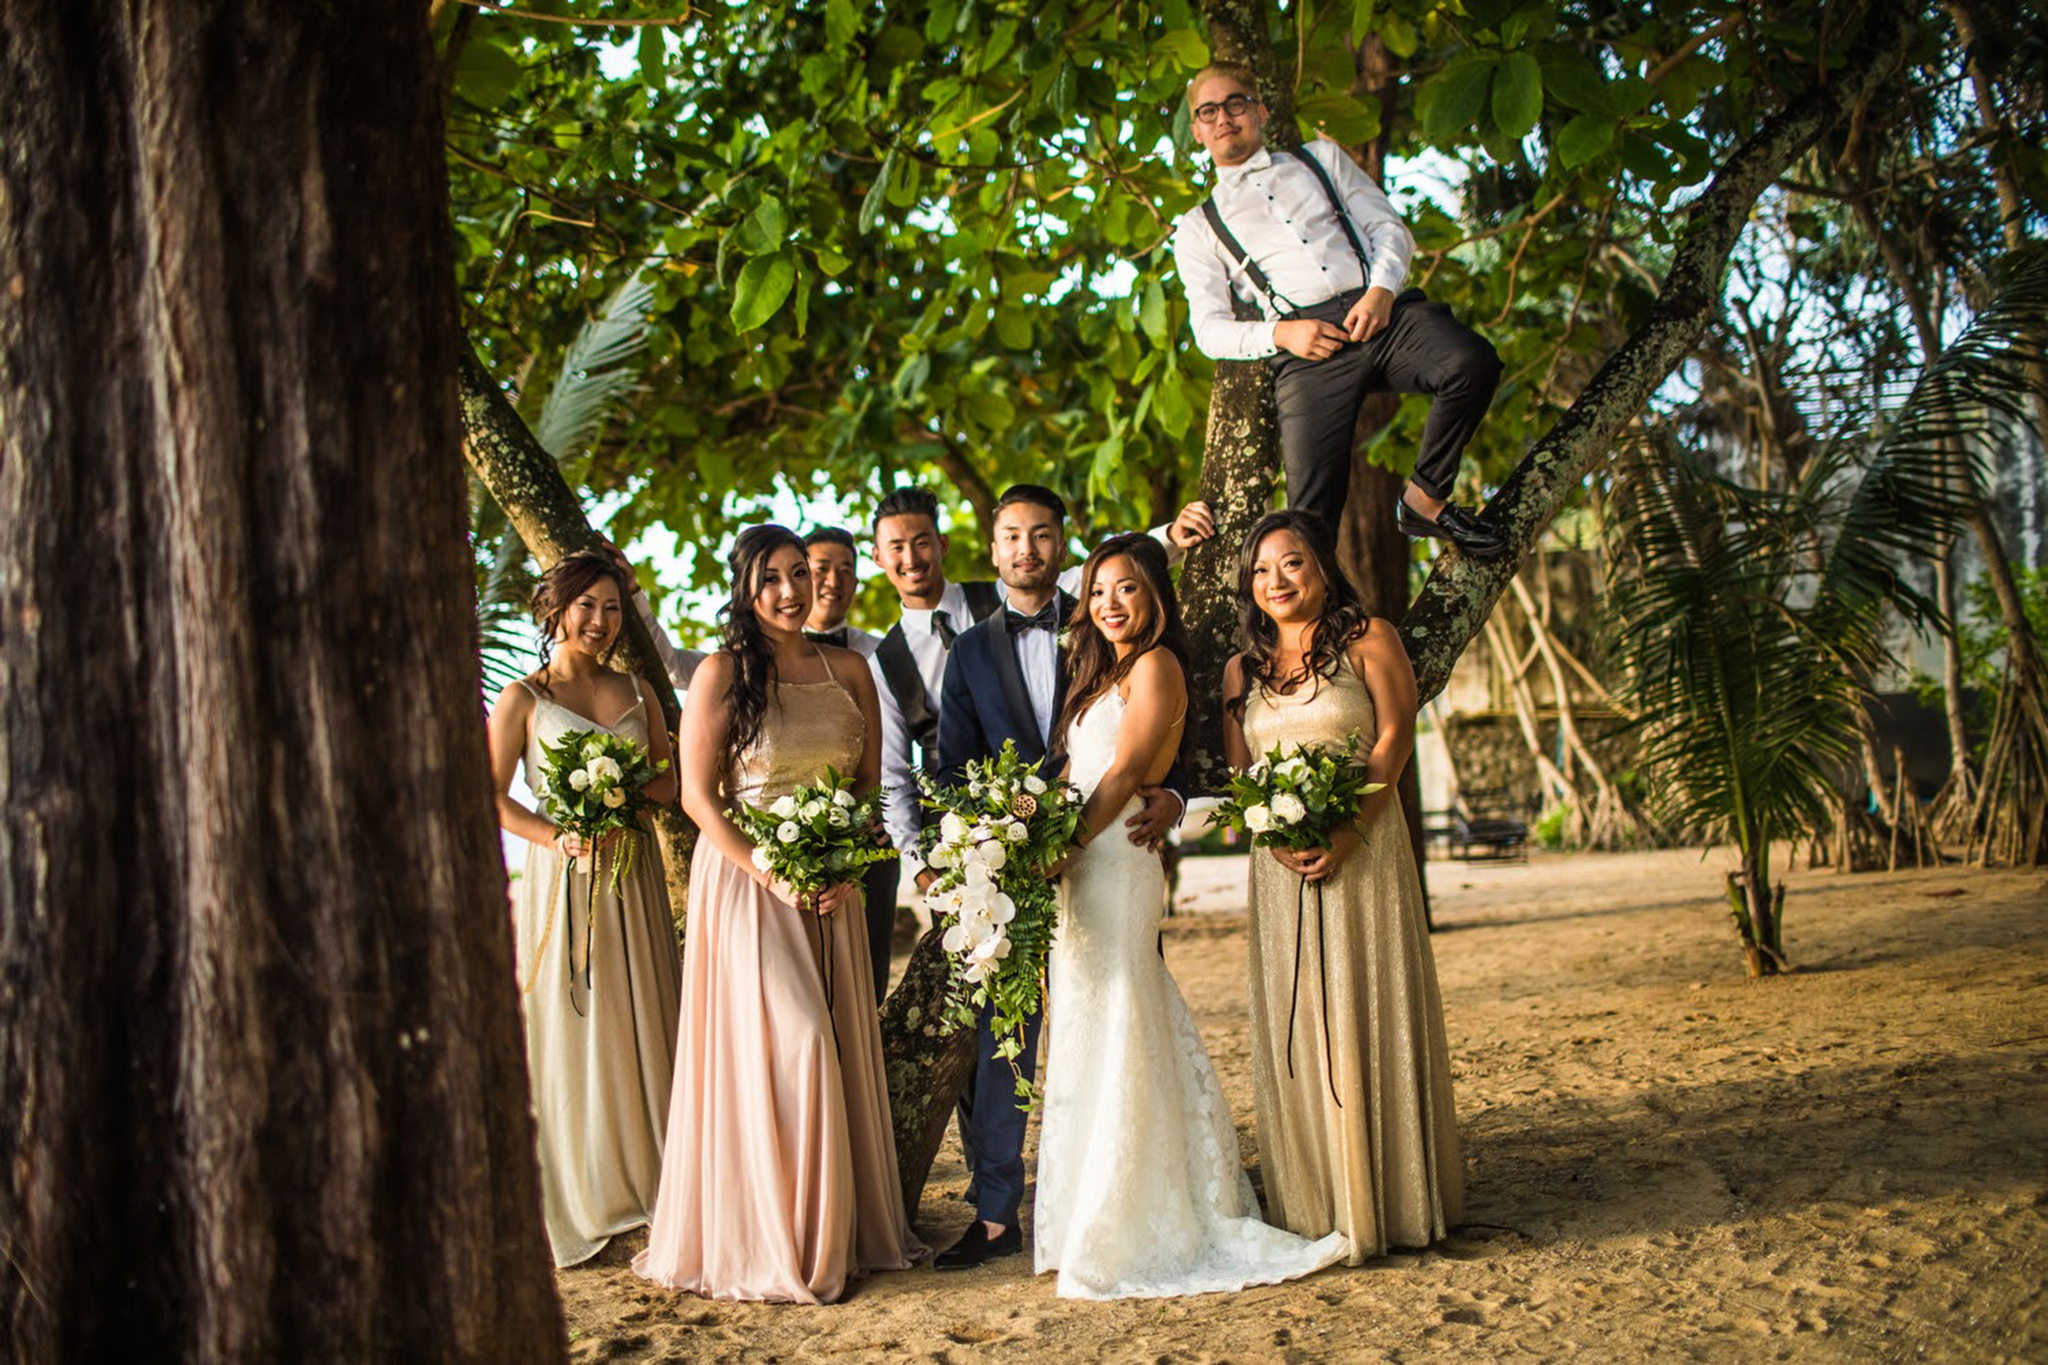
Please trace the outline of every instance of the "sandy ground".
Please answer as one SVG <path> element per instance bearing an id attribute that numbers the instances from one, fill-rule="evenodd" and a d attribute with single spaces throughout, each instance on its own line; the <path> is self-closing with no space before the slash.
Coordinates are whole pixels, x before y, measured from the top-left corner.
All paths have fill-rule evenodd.
<path id="1" fill-rule="evenodd" d="M 865 1281 L 840 1305 L 812 1308 L 711 1303 L 646 1286 L 625 1267 L 645 1234 L 624 1237 L 593 1263 L 559 1274 L 576 1360 L 1099 1360 L 1156 1362 L 1366 1360 L 2048 1360 L 2048 877 L 2039 872 L 1794 873 L 1787 902 L 1787 944 L 1801 971 L 1766 982 L 1745 979 L 1720 891 L 1721 854 L 1538 855 L 1527 865 L 1430 864 L 1442 983 L 1465 1149 L 1469 1222 L 1441 1247 L 1239 1294 L 1101 1305 L 1061 1301 L 1021 1256 L 953 1275 L 924 1268 Z M 1245 1021 L 1242 859 L 1192 861 L 1166 949 L 1237 1113 L 1242 1149 L 1257 1178 Z M 968 1222 L 959 1154 L 949 1143 L 924 1194 L 919 1228 L 944 1247 Z"/>

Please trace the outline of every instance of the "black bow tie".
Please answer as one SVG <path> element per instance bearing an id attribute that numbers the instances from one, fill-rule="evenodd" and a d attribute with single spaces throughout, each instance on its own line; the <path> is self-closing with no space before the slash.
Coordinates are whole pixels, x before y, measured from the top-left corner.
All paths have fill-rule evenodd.
<path id="1" fill-rule="evenodd" d="M 815 642 L 833 645 L 842 648 L 847 647 L 848 632 L 846 627 L 842 626 L 836 630 L 819 632 L 806 630 L 803 635 Z"/>
<path id="2" fill-rule="evenodd" d="M 1056 633 L 1058 627 L 1057 610 L 1058 604 L 1056 599 L 1049 602 L 1035 613 L 1027 615 L 1012 609 L 1005 609 L 1005 623 L 1012 633 L 1038 629 Z"/>

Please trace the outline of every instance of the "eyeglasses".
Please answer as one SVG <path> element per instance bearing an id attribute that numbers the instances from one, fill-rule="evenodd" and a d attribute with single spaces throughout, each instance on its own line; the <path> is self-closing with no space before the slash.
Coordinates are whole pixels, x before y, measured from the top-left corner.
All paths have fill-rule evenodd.
<path id="1" fill-rule="evenodd" d="M 1219 102 L 1208 102 L 1194 108 L 1192 115 L 1195 121 L 1205 125 L 1214 123 L 1222 115 L 1234 118 L 1242 117 L 1248 108 L 1260 102 L 1255 97 L 1242 93 L 1236 93 Z"/>

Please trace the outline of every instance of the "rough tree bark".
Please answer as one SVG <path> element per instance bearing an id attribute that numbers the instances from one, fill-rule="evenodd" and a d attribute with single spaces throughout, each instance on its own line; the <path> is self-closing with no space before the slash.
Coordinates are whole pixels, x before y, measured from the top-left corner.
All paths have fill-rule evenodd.
<path id="1" fill-rule="evenodd" d="M 1919 10 L 1905 0 L 1875 0 L 1864 13 L 1861 31 L 1826 77 L 1774 115 L 1723 164 L 1709 188 L 1686 209 L 1686 228 L 1650 316 L 1599 369 L 1564 415 L 1538 440 L 1489 505 L 1489 517 L 1509 535 L 1514 552 L 1495 561 L 1479 561 L 1447 551 L 1410 607 L 1403 630 L 1425 700 L 1441 690 L 1462 650 L 1479 630 L 1520 563 L 1588 473 L 1610 460 L 1625 426 L 1676 365 L 1690 352 L 1718 304 L 1726 262 L 1760 192 L 1826 129 L 1862 104 L 1904 56 Z"/>
<path id="2" fill-rule="evenodd" d="M 229 0 L 15 0 L 0 8 L 0 103 L 14 120 L 0 146 L 0 862 L 0 1132 L 0 1354 L 14 1360 L 560 1360 L 567 1349 L 543 1235 L 503 871 L 489 803 L 462 472 L 455 464 L 457 329 L 440 121 L 423 5 L 377 0 L 339 8 Z"/>
<path id="3" fill-rule="evenodd" d="M 589 524 L 580 499 L 565 480 L 555 459 L 537 440 L 467 342 L 462 343 L 459 367 L 464 456 L 544 571 L 567 553 L 602 547 L 604 538 Z M 680 712 L 677 697 L 639 613 L 627 610 L 613 666 L 644 678 L 655 693 L 669 731 L 676 731 Z M 689 860 L 694 832 L 676 804 L 656 811 L 654 821 L 671 908 L 680 923 L 687 900 Z"/>
<path id="4" fill-rule="evenodd" d="M 1191 681 L 1192 737 L 1190 766 L 1196 786 L 1206 790 L 1218 786 L 1224 773 L 1221 686 L 1223 664 L 1237 649 L 1239 626 L 1234 597 L 1239 546 L 1252 524 L 1270 508 L 1279 462 L 1279 437 L 1270 373 L 1264 361 L 1219 361 L 1215 366 L 1197 496 L 1208 503 L 1217 521 L 1217 535 L 1191 549 L 1183 566 L 1179 588 L 1196 675 Z M 1266 0 L 1202 0 L 1213 58 L 1243 63 L 1256 72 L 1267 113 L 1267 140 L 1274 146 L 1298 146 L 1291 82 L 1278 71 L 1267 29 Z"/>

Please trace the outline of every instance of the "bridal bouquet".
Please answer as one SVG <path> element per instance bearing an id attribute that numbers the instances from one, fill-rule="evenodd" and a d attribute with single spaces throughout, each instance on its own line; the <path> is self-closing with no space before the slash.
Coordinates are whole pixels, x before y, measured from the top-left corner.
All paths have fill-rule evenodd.
<path id="1" fill-rule="evenodd" d="M 878 799 L 860 800 L 853 793 L 853 779 L 828 766 L 822 783 L 798 788 L 763 807 L 740 801 L 730 814 L 735 824 L 755 845 L 752 860 L 758 870 L 779 878 L 801 894 L 814 894 L 837 884 L 859 881 L 866 866 L 898 856 L 894 850 L 878 842 L 875 831 L 879 822 Z"/>
<path id="2" fill-rule="evenodd" d="M 638 814 L 654 805 L 641 793 L 668 763 L 651 764 L 645 746 L 610 732 L 578 730 L 566 732 L 553 744 L 542 741 L 542 794 L 547 815 L 560 827 L 577 834 L 592 848 L 593 867 L 597 868 L 606 837 L 617 831 L 637 829 Z M 615 893 L 631 865 L 635 840 L 618 840 L 618 856 L 611 866 L 610 882 Z"/>
<path id="3" fill-rule="evenodd" d="M 1275 748 L 1244 771 L 1232 774 L 1212 818 L 1233 830 L 1251 833 L 1254 847 L 1276 847 L 1298 850 L 1326 847 L 1332 834 L 1356 821 L 1361 800 L 1386 785 L 1368 780 L 1366 766 L 1357 754 L 1358 738 L 1354 732 L 1341 747 L 1318 744 L 1283 745 Z"/>
<path id="4" fill-rule="evenodd" d="M 967 1019 L 983 1004 L 991 1005 L 998 1052 L 1016 1069 L 1025 1020 L 1040 1007 L 1045 963 L 1057 920 L 1057 895 L 1047 870 L 1070 853 L 1082 814 L 1083 797 L 1071 784 L 1040 775 L 1040 764 L 1024 762 L 1008 741 L 998 756 L 965 766 L 957 783 L 944 789 L 921 777 L 926 807 L 943 812 L 937 828 L 926 833 L 925 863 L 939 874 L 924 896 L 935 922 L 945 924 L 941 945 L 955 961 L 962 990 L 954 1000 Z M 1018 1095 L 1031 1097 L 1031 1078 L 1017 1074 Z"/>

